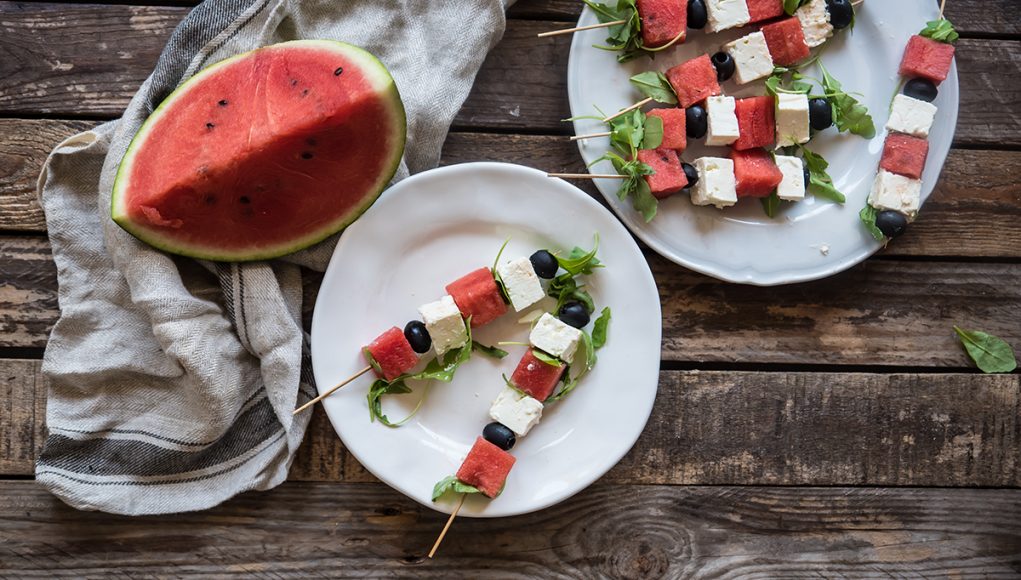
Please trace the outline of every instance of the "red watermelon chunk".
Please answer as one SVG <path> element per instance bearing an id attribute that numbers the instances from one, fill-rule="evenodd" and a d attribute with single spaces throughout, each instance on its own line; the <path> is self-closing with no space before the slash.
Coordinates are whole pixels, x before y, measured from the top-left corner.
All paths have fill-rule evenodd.
<path id="1" fill-rule="evenodd" d="M 722 91 L 717 79 L 717 73 L 708 54 L 698 57 L 671 68 L 665 73 L 678 99 L 679 107 L 686 108 L 703 101 L 709 97 L 721 95 Z"/>
<path id="2" fill-rule="evenodd" d="M 479 436 L 456 474 L 457 479 L 464 483 L 478 488 L 482 493 L 491 498 L 496 497 L 502 489 L 509 473 L 516 460 L 513 456 Z"/>
<path id="3" fill-rule="evenodd" d="M 761 31 L 765 36 L 768 48 L 775 65 L 782 66 L 790 66 L 802 61 L 810 55 L 810 48 L 806 42 L 800 19 L 792 17 L 761 27 Z"/>
<path id="4" fill-rule="evenodd" d="M 775 99 L 771 96 L 762 96 L 740 99 L 736 100 L 736 113 L 741 137 L 732 145 L 735 150 L 744 150 L 767 147 L 774 143 L 776 130 L 775 115 Z"/>
<path id="5" fill-rule="evenodd" d="M 489 268 L 483 267 L 468 274 L 446 286 L 446 291 L 454 300 L 465 319 L 471 318 L 471 324 L 473 328 L 485 325 L 506 313 L 507 307 L 497 286 L 493 274 Z"/>
<path id="6" fill-rule="evenodd" d="M 638 150 L 638 160 L 650 166 L 656 172 L 652 175 L 646 175 L 645 179 L 650 188 L 652 195 L 658 199 L 664 199 L 686 187 L 688 182 L 682 167 L 680 159 L 675 151 L 671 149 L 660 148 L 655 150 Z"/>
<path id="7" fill-rule="evenodd" d="M 379 368 L 375 370 L 376 374 L 389 381 L 411 370 L 418 363 L 418 357 L 403 333 L 399 328 L 393 327 L 383 333 L 362 350 L 371 366 L 374 361 Z"/>
<path id="8" fill-rule="evenodd" d="M 686 148 L 687 143 L 686 124 L 686 113 L 684 109 L 680 108 L 666 108 L 662 109 L 656 109 L 649 112 L 647 116 L 656 116 L 663 120 L 663 139 L 660 147 L 675 150 L 679 153 L 683 152 Z"/>
<path id="9" fill-rule="evenodd" d="M 737 194 L 739 198 L 746 197 L 767 197 L 774 191 L 783 179 L 783 173 L 778 167 L 769 153 L 761 148 L 747 151 L 732 151 L 731 156 L 734 166 Z"/>
<path id="10" fill-rule="evenodd" d="M 926 162 L 929 145 L 927 140 L 907 135 L 896 133 L 892 133 L 887 136 L 881 161 L 881 168 L 893 173 L 914 179 L 920 179 Z"/>
<path id="11" fill-rule="evenodd" d="M 544 401 L 549 397 L 560 380 L 566 367 L 564 364 L 553 365 L 546 363 L 534 356 L 533 352 L 530 348 L 524 355 L 515 370 L 510 381 L 519 389 L 539 401 Z"/>
<path id="12" fill-rule="evenodd" d="M 747 0 L 746 2 L 751 19 L 749 23 L 757 23 L 781 16 L 785 13 L 782 0 Z"/>
<path id="13" fill-rule="evenodd" d="M 637 0 L 637 7 L 641 22 L 641 28 L 643 44 L 647 47 L 653 48 L 663 46 L 674 40 L 678 35 L 682 35 L 678 42 L 683 42 L 687 28 L 687 2 L 680 0 Z"/>
<path id="14" fill-rule="evenodd" d="M 955 46 L 917 35 L 911 37 L 906 48 L 900 67 L 900 75 L 908 78 L 919 77 L 927 79 L 937 84 L 947 79 L 955 53 Z"/>

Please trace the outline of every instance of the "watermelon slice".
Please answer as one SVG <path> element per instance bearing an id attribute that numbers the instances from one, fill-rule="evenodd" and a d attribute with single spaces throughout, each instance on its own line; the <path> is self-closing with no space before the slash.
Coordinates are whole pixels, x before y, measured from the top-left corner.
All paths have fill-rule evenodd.
<path id="1" fill-rule="evenodd" d="M 750 16 L 750 23 L 757 23 L 784 15 L 785 12 L 782 0 L 748 0 L 746 2 Z"/>
<path id="2" fill-rule="evenodd" d="M 456 474 L 457 479 L 480 490 L 484 494 L 491 498 L 496 497 L 502 489 L 508 475 L 516 460 L 513 456 L 479 436 Z"/>
<path id="3" fill-rule="evenodd" d="M 955 46 L 917 35 L 910 38 L 900 65 L 900 75 L 908 78 L 919 77 L 930 80 L 937 84 L 945 81 L 949 73 L 955 53 Z"/>
<path id="4" fill-rule="evenodd" d="M 663 120 L 663 137 L 660 147 L 674 150 L 681 154 L 686 148 L 687 143 L 686 124 L 686 113 L 684 109 L 680 108 L 663 108 L 650 111 L 647 116 L 656 116 Z"/>
<path id="5" fill-rule="evenodd" d="M 762 26 L 761 31 L 765 37 L 769 51 L 775 65 L 780 66 L 788 66 L 793 65 L 808 57 L 810 53 L 810 48 L 807 44 L 800 20 L 794 16 L 777 22 Z"/>
<path id="6" fill-rule="evenodd" d="M 686 108 L 703 101 L 709 97 L 723 94 L 717 78 L 717 73 L 708 54 L 704 54 L 700 56 L 668 69 L 666 76 L 678 99 L 679 107 Z"/>
<path id="7" fill-rule="evenodd" d="M 731 157 L 734 162 L 734 169 L 736 180 L 737 194 L 739 198 L 748 197 L 767 197 L 776 189 L 783 179 L 783 174 L 774 161 L 770 153 L 762 149 L 744 151 L 732 151 Z"/>
<path id="8" fill-rule="evenodd" d="M 369 207 L 391 179 L 402 157 L 406 133 L 405 113 L 395 83 L 383 65 L 368 52 L 346 43 L 322 40 L 300 40 L 268 46 L 214 64 L 182 84 L 148 118 L 130 144 L 120 164 L 112 195 L 112 217 L 121 227 L 143 241 L 169 252 L 213 260 L 240 261 L 272 258 L 307 247 L 344 228 Z"/>
<path id="9" fill-rule="evenodd" d="M 412 369 L 418 363 L 418 356 L 413 349 L 400 328 L 393 327 L 379 336 L 363 350 L 366 359 L 378 376 L 390 381 Z"/>
<path id="10" fill-rule="evenodd" d="M 471 317 L 471 328 L 483 326 L 505 314 L 507 310 L 507 306 L 496 284 L 494 276 L 489 268 L 483 267 L 468 274 L 446 286 L 446 291 L 454 300 L 465 320 Z"/>
<path id="11" fill-rule="evenodd" d="M 736 142 L 732 145 L 734 149 L 745 150 L 770 146 L 774 143 L 776 126 L 775 119 L 775 99 L 771 96 L 760 96 L 740 99 L 736 100 L 736 114 L 738 121 L 740 136 Z"/>
<path id="12" fill-rule="evenodd" d="M 928 153 L 929 145 L 927 140 L 908 135 L 892 133 L 887 136 L 880 164 L 881 168 L 893 173 L 914 179 L 921 179 Z"/>
<path id="13" fill-rule="evenodd" d="M 637 0 L 637 7 L 641 22 L 642 41 L 645 46 L 651 48 L 662 47 L 681 35 L 677 42 L 683 42 L 687 27 L 687 3 L 679 0 Z"/>
<path id="14" fill-rule="evenodd" d="M 639 150 L 637 157 L 639 161 L 648 165 L 654 170 L 654 174 L 644 176 L 653 196 L 659 199 L 665 199 L 687 186 L 688 182 L 687 177 L 683 170 L 680 159 L 675 151 L 671 149 L 660 148 L 655 150 Z"/>
<path id="15" fill-rule="evenodd" d="M 566 365 L 562 364 L 552 365 L 545 362 L 536 357 L 530 348 L 522 358 L 511 377 L 511 382 L 519 389 L 539 401 L 545 401 L 551 394 L 563 375 Z"/>

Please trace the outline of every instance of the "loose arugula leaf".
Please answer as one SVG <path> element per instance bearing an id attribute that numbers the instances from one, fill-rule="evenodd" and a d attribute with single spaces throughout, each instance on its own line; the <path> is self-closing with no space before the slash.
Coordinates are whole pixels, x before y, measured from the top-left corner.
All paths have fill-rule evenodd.
<path id="1" fill-rule="evenodd" d="M 404 419 L 395 423 L 391 422 L 382 410 L 382 397 L 386 395 L 406 394 L 413 392 L 405 383 L 403 379 L 399 378 L 391 382 L 382 379 L 378 379 L 370 386 L 367 397 L 370 413 L 370 421 L 374 421 L 378 420 L 386 426 L 394 428 L 400 426 L 414 415 L 414 412 Z"/>
<path id="2" fill-rule="evenodd" d="M 779 211 L 781 201 L 776 190 L 767 197 L 760 199 L 766 214 L 769 218 L 775 218 Z"/>
<path id="3" fill-rule="evenodd" d="M 472 349 L 492 358 L 500 359 L 505 358 L 509 354 L 508 352 L 493 346 L 485 345 L 476 341 L 472 341 Z"/>
<path id="4" fill-rule="evenodd" d="M 832 107 L 834 122 L 840 132 L 849 132 L 867 139 L 875 138 L 876 132 L 875 124 L 866 107 L 859 102 L 855 98 L 843 91 L 841 83 L 830 74 L 820 60 L 818 65 L 822 74 L 822 85 L 825 92 L 825 97 L 829 99 Z"/>
<path id="5" fill-rule="evenodd" d="M 1003 340 L 993 335 L 984 332 L 964 330 L 954 325 L 954 330 L 964 346 L 969 356 L 983 373 L 1008 373 L 1014 371 L 1017 367 L 1016 357 L 1010 345 Z"/>
<path id="6" fill-rule="evenodd" d="M 630 83 L 643 95 L 650 98 L 659 103 L 672 105 L 676 105 L 678 101 L 673 88 L 664 74 L 656 71 L 650 71 L 636 74 L 630 78 Z"/>
<path id="7" fill-rule="evenodd" d="M 537 348 L 533 348 L 532 351 L 533 356 L 542 362 L 548 365 L 555 367 L 559 367 L 564 364 L 557 358 L 552 356 Z"/>
<path id="8" fill-rule="evenodd" d="M 860 219 L 872 236 L 878 241 L 882 242 L 886 240 L 886 236 L 882 232 L 876 225 L 876 220 L 878 213 L 876 209 L 870 205 L 866 205 L 859 214 Z"/>
<path id="9" fill-rule="evenodd" d="M 802 145 L 798 145 L 797 148 L 801 153 L 804 162 L 810 173 L 809 191 L 815 195 L 839 203 L 846 203 L 846 196 L 836 188 L 831 178 L 826 171 L 828 167 L 828 162 L 821 156 L 811 151 Z"/>
<path id="10" fill-rule="evenodd" d="M 437 483 L 434 487 L 432 495 L 432 501 L 436 501 L 441 497 L 448 492 L 452 492 L 460 494 L 477 494 L 482 492 L 475 487 L 464 483 L 459 480 L 454 476 L 448 476 Z"/>
<path id="11" fill-rule="evenodd" d="M 592 341 L 594 349 L 598 350 L 604 346 L 607 340 L 608 327 L 611 319 L 611 312 L 609 307 L 604 307 L 599 318 L 595 321 L 592 333 Z"/>
<path id="12" fill-rule="evenodd" d="M 920 36 L 926 37 L 941 42 L 949 44 L 953 44 L 959 39 L 959 35 L 950 21 L 942 17 L 941 19 L 928 22 L 926 27 L 920 32 Z"/>
<path id="13" fill-rule="evenodd" d="M 574 247 L 569 254 L 565 257 L 556 256 L 560 268 L 572 276 L 581 275 L 589 275 L 593 273 L 594 269 L 604 267 L 598 259 L 597 255 L 599 244 L 599 233 L 594 235 L 594 245 L 592 249 L 587 251 L 580 247 Z"/>
<path id="14" fill-rule="evenodd" d="M 644 124 L 644 134 L 640 144 L 640 148 L 653 150 L 658 148 L 662 143 L 664 129 L 662 118 L 657 116 L 647 116 L 643 114 Z"/>

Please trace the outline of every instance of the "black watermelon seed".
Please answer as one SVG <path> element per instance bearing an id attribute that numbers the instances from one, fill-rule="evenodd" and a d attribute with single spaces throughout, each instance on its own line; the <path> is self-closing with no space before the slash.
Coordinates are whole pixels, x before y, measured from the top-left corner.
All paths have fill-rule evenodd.
<path id="1" fill-rule="evenodd" d="M 298 82 L 298 80 L 296 79 L 291 79 L 290 83 L 292 87 L 295 86 L 297 86 Z"/>
<path id="2" fill-rule="evenodd" d="M 340 76 L 343 72 L 343 68 L 342 67 L 338 67 L 334 72 L 333 74 L 336 76 Z"/>
<path id="3" fill-rule="evenodd" d="M 301 153 L 301 158 L 307 160 L 309 160 L 313 158 L 313 153 L 308 151 L 306 151 Z"/>
<path id="4" fill-rule="evenodd" d="M 246 196 L 241 196 L 239 199 L 239 201 L 243 204 L 249 204 L 250 202 L 250 198 Z"/>
<path id="5" fill-rule="evenodd" d="M 216 126 L 211 122 L 207 122 L 206 124 L 206 128 L 208 129 L 212 129 Z"/>
<path id="6" fill-rule="evenodd" d="M 218 102 L 219 107 L 220 106 L 226 106 L 228 105 L 228 101 L 225 99 L 223 99 Z"/>
<path id="7" fill-rule="evenodd" d="M 303 97 L 308 95 L 309 91 L 309 89 L 305 88 L 307 89 L 303 89 L 302 94 Z"/>

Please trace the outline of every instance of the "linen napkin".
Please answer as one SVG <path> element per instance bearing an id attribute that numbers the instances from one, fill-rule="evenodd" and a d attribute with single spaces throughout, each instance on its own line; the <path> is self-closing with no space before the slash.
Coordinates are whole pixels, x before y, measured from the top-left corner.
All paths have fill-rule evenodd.
<path id="1" fill-rule="evenodd" d="M 60 315 L 45 352 L 43 370 L 50 380 L 47 414 L 48 437 L 36 467 L 36 480 L 73 507 L 124 514 L 155 514 L 205 509 L 247 490 L 266 490 L 283 482 L 309 421 L 309 413 L 292 417 L 291 410 L 315 395 L 306 333 L 301 328 L 302 267 L 324 270 L 337 238 L 284 259 L 262 263 L 216 264 L 166 255 L 133 238 L 110 220 L 111 189 L 116 170 L 133 134 L 159 103 L 183 81 L 207 65 L 266 44 L 301 38 L 342 40 L 363 47 L 381 59 L 394 76 L 408 115 L 407 149 L 396 179 L 436 166 L 451 121 L 465 99 L 485 55 L 502 36 L 508 0 L 208 0 L 193 10 L 174 31 L 154 70 L 131 101 L 122 118 L 68 139 L 53 150 L 40 175 L 39 190 L 58 272 Z"/>

